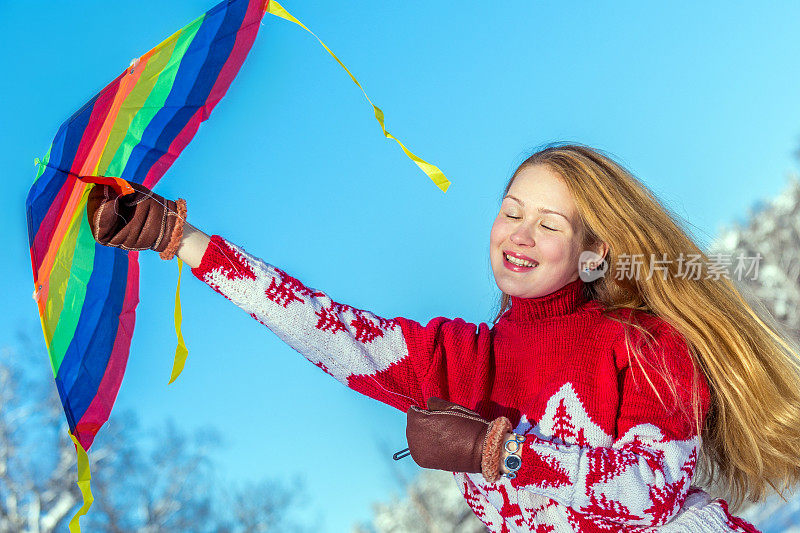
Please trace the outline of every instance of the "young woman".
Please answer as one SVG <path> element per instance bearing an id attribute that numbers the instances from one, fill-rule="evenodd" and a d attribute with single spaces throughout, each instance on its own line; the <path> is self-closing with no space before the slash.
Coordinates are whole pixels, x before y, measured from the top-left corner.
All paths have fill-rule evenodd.
<path id="1" fill-rule="evenodd" d="M 407 435 L 412 456 L 421 466 L 452 471 L 466 502 L 491 531 L 673 531 L 754 532 L 753 526 L 731 514 L 745 499 L 760 501 L 769 485 L 780 491 L 800 480 L 800 369 L 796 348 L 762 307 L 757 315 L 728 278 L 712 271 L 706 256 L 646 186 L 603 153 L 580 144 L 550 144 L 522 163 L 508 182 L 490 235 L 489 260 L 503 298 L 492 326 L 439 317 L 423 325 L 402 317 L 388 319 L 331 300 L 328 296 L 216 235 L 210 237 L 185 222 L 185 201 L 171 202 L 140 186 L 135 194 L 119 197 L 108 187 L 96 186 L 90 193 L 88 216 L 97 241 L 126 249 L 156 249 L 167 260 L 177 253 L 197 277 L 250 314 L 321 369 L 350 388 L 408 413 Z M 697 486 L 702 485 L 724 497 L 714 498 Z"/>

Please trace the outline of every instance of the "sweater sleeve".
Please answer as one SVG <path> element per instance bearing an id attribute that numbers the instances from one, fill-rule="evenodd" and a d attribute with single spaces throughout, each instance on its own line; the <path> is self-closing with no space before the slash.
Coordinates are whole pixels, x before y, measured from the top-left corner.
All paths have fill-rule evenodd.
<path id="1" fill-rule="evenodd" d="M 439 396 L 449 400 L 450 384 L 470 390 L 477 374 L 472 366 L 467 368 L 458 363 L 480 344 L 488 354 L 489 331 L 485 324 L 478 328 L 459 319 L 450 320 L 443 317 L 432 319 L 426 326 L 400 317 L 389 319 L 334 301 L 323 292 L 309 287 L 280 269 L 257 258 L 219 236 L 213 235 L 199 266 L 191 270 L 193 274 L 271 330 L 281 339 L 322 370 L 350 388 L 406 412 L 411 405 L 424 407 L 429 396 Z"/>
<path id="2" fill-rule="evenodd" d="M 618 388 L 620 392 L 620 404 L 616 430 L 618 438 L 609 446 L 592 446 L 578 433 L 578 443 L 565 443 L 559 439 L 528 433 L 522 447 L 522 466 L 511 483 L 514 487 L 551 498 L 576 511 L 575 520 L 589 520 L 594 524 L 637 526 L 660 526 L 671 520 L 680 510 L 687 496 L 694 473 L 700 442 L 693 424 L 679 409 L 681 402 L 691 413 L 691 397 L 693 364 L 685 343 L 671 329 L 660 327 L 653 347 L 642 347 L 643 365 L 639 366 L 625 345 L 624 336 L 615 343 L 614 352 L 618 362 Z M 677 396 L 672 396 L 668 385 L 650 363 L 660 360 L 653 354 L 663 354 L 663 364 L 677 389 Z M 702 413 L 703 419 L 709 407 L 708 387 L 701 373 L 698 377 Z M 647 378 L 655 385 L 656 394 Z"/>

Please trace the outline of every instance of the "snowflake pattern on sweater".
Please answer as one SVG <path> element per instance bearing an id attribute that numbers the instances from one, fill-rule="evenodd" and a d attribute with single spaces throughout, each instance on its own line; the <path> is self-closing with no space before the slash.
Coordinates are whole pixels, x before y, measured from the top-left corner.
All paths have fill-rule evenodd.
<path id="1" fill-rule="evenodd" d="M 331 300 L 325 293 L 308 287 L 290 275 L 215 235 L 193 274 L 258 320 L 319 368 L 352 389 L 406 412 L 411 405 L 425 406 L 427 397 L 437 396 L 472 408 L 488 419 L 506 415 L 516 426 L 514 431 L 524 436 L 521 467 L 516 478 L 487 483 L 481 474 L 453 473 L 458 487 L 476 516 L 492 531 L 583 532 L 758 532 L 751 524 L 730 514 L 726 503 L 691 485 L 700 443 L 691 423 L 679 414 L 677 403 L 665 408 L 668 386 L 631 359 L 621 326 L 603 315 L 599 302 L 585 300 L 580 279 L 547 296 L 530 299 L 512 298 L 512 308 L 492 327 L 439 317 L 425 325 L 400 317 L 389 319 Z M 660 358 L 677 386 L 679 402 L 688 402 L 693 366 L 686 347 L 666 324 L 649 315 Z M 701 380 L 700 388 L 703 410 L 708 411 L 708 386 Z M 652 380 L 663 394 L 657 396 L 648 385 Z M 652 352 L 644 351 L 646 365 Z"/>

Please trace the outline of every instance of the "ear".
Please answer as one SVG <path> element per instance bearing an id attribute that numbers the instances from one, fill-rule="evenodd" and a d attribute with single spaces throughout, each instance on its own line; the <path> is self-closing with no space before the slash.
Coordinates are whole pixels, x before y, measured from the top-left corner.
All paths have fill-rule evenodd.
<path id="1" fill-rule="evenodd" d="M 602 260 L 606 260 L 609 249 L 609 245 L 605 242 L 601 242 L 593 247 L 593 251 L 597 254 L 602 257 Z"/>

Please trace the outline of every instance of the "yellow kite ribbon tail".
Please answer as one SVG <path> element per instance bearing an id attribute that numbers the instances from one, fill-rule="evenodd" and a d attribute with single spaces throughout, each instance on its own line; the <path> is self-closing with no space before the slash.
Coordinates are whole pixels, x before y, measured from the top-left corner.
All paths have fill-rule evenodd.
<path id="1" fill-rule="evenodd" d="M 433 180 L 434 183 L 445 193 L 451 183 L 439 168 L 425 161 L 409 151 L 403 143 L 387 131 L 384 122 L 384 115 L 381 109 L 374 105 L 366 93 L 363 87 L 357 80 L 347 67 L 343 63 L 325 44 L 318 36 L 292 15 L 275 0 L 269 0 L 266 12 L 294 23 L 298 25 L 313 35 L 328 52 L 348 74 L 354 83 L 361 89 L 363 94 L 374 110 L 375 117 L 381 126 L 385 137 L 395 140 L 410 159 L 415 162 L 420 169 Z"/>
<path id="2" fill-rule="evenodd" d="M 180 300 L 180 286 L 183 261 L 177 257 L 179 272 L 175 300 L 175 310 L 174 314 L 175 320 L 175 327 L 178 340 L 172 372 L 169 384 L 173 383 L 183 370 L 188 355 L 188 351 L 185 345 L 181 329 L 182 316 Z"/>
<path id="3" fill-rule="evenodd" d="M 78 479 L 77 483 L 83 498 L 83 505 L 77 512 L 70 521 L 68 526 L 70 533 L 81 533 L 79 518 L 87 513 L 93 502 L 93 497 L 90 486 L 91 474 L 89 464 L 88 455 L 74 435 L 70 431 L 69 435 L 76 447 L 77 456 Z"/>

